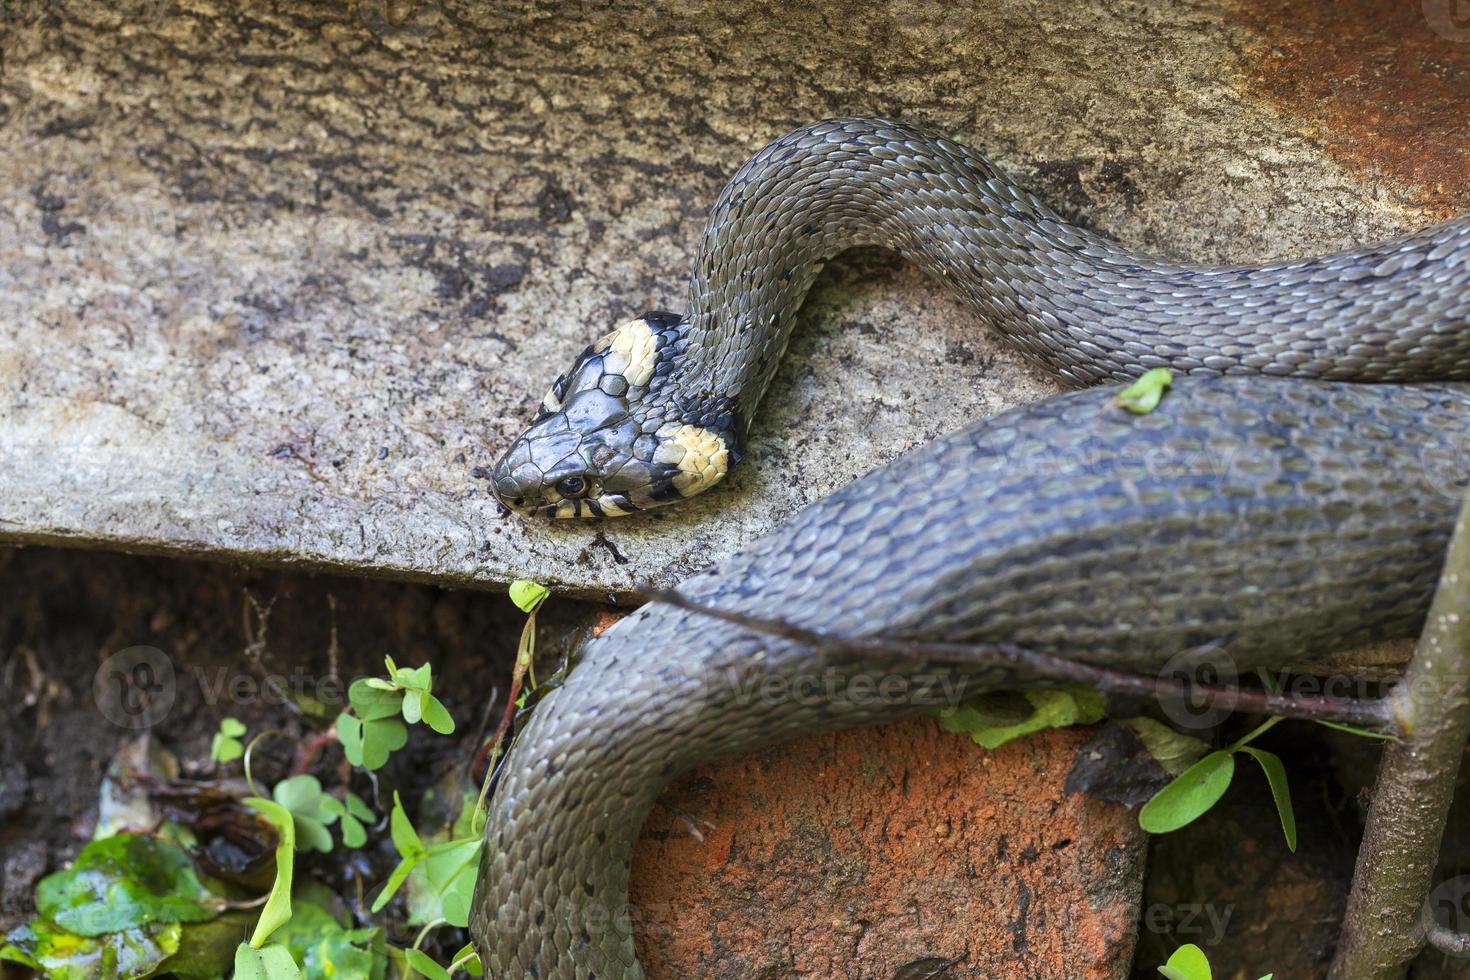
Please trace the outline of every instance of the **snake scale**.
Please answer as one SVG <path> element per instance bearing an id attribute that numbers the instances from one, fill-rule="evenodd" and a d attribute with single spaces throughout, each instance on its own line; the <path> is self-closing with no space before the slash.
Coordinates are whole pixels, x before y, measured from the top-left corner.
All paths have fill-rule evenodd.
<path id="1" fill-rule="evenodd" d="M 1079 386 L 1121 381 L 1160 365 L 1181 375 L 1155 412 L 1135 416 L 1116 407 L 1114 386 L 1086 388 L 982 421 L 917 449 L 806 509 L 743 552 L 679 586 L 690 600 L 844 636 L 1007 643 L 1149 673 L 1185 650 L 1222 647 L 1241 669 L 1297 662 L 1370 640 L 1410 635 L 1421 623 L 1470 471 L 1470 384 L 1470 325 L 1470 220 L 1460 219 L 1387 243 L 1305 260 L 1244 267 L 1202 267 L 1158 261 L 1067 223 L 973 150 L 908 124 L 858 118 L 807 125 L 774 141 L 743 166 L 715 204 L 694 267 L 689 315 L 649 313 L 590 346 L 548 392 L 540 415 L 495 468 L 496 494 L 525 515 L 611 516 L 687 497 L 716 483 L 741 454 L 749 420 L 788 340 L 795 312 L 824 260 L 857 243 L 888 246 L 950 286 L 1023 352 Z M 813 648 L 659 603 L 645 606 L 590 643 L 566 683 L 543 699 L 509 756 L 494 796 L 470 930 L 491 977 L 640 978 L 627 904 L 629 854 L 647 812 L 667 782 L 701 762 L 806 733 L 875 722 L 1027 679 L 989 663 L 926 663 Z"/>

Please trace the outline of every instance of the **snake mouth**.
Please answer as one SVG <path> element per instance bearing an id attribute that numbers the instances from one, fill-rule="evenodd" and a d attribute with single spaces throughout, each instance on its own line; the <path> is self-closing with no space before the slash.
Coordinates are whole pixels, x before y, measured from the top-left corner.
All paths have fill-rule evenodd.
<path id="1" fill-rule="evenodd" d="M 590 519 L 628 515 L 642 510 L 626 494 L 603 494 L 596 497 L 576 499 L 566 499 L 531 505 L 522 504 L 518 506 L 510 501 L 501 500 L 510 509 L 526 518 L 535 520 Z"/>

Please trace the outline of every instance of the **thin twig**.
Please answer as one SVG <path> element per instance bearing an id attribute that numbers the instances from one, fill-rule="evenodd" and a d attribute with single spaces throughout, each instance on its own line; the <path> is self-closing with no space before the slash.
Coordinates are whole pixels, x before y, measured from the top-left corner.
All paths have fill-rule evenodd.
<path id="1" fill-rule="evenodd" d="M 501 720 L 490 740 L 476 753 L 474 769 L 478 769 L 483 765 L 486 770 L 477 804 L 477 812 L 484 812 L 490 787 L 498 770 L 496 763 L 501 756 L 501 752 L 513 721 L 523 680 L 534 658 L 536 630 L 537 607 L 533 607 L 528 613 L 519 642 L 506 704 Z"/>
<path id="2" fill-rule="evenodd" d="M 487 743 L 485 739 L 495 704 L 498 698 L 498 685 L 492 685 L 484 703 L 480 720 L 475 736 L 471 743 L 482 747 L 465 760 L 465 775 L 467 779 L 473 779 L 474 772 L 484 760 L 488 753 Z"/>
<path id="3" fill-rule="evenodd" d="M 246 602 L 242 609 L 242 618 L 246 644 L 243 652 L 265 686 L 276 696 L 287 709 L 299 716 L 305 717 L 305 713 L 288 692 L 281 688 L 275 677 L 266 669 L 264 659 L 268 652 L 267 640 L 271 614 L 279 595 L 273 595 L 269 603 L 263 607 L 247 588 L 243 592 Z M 251 618 L 252 610 L 260 627 L 257 633 Z"/>
<path id="4" fill-rule="evenodd" d="M 1435 949 L 1449 956 L 1460 958 L 1470 957 L 1470 934 L 1455 931 L 1435 923 L 1428 928 L 1427 941 Z"/>
<path id="5" fill-rule="evenodd" d="M 299 740 L 297 748 L 297 760 L 292 769 L 292 775 L 299 775 L 307 773 L 315 764 L 323 749 L 328 745 L 340 741 L 335 725 L 325 730 Z"/>
<path id="6" fill-rule="evenodd" d="M 1008 667 L 1042 679 L 1094 686 L 1103 693 L 1154 697 L 1162 701 L 1180 701 L 1201 693 L 1245 712 L 1295 718 L 1341 722 L 1375 730 L 1397 731 L 1397 722 L 1386 700 L 1345 699 L 1320 696 L 1288 696 L 1269 691 L 1222 685 L 1191 685 L 1172 678 L 1150 677 L 1102 667 L 1058 655 L 1038 652 L 1008 643 L 968 644 L 877 638 L 853 638 L 810 630 L 787 622 L 709 606 L 670 590 L 658 590 L 644 595 L 645 600 L 661 602 L 724 621 L 754 631 L 820 649 L 849 653 L 886 655 L 915 660 Z"/>

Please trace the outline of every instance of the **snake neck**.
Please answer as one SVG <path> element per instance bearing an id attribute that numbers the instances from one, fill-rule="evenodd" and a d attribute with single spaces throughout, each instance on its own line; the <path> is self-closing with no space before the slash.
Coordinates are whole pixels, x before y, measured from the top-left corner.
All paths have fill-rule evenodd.
<path id="1" fill-rule="evenodd" d="M 1360 381 L 1464 380 L 1470 377 L 1470 219 L 1450 222 L 1393 242 L 1312 259 L 1256 266 L 1208 267 L 1171 264 L 1123 248 L 1101 236 L 1070 225 L 974 150 L 918 128 L 874 118 L 821 122 L 793 131 L 760 150 L 731 180 L 713 208 L 693 269 L 687 343 L 671 388 L 703 398 L 729 398 L 747 424 L 787 345 L 797 310 L 825 260 L 851 247 L 872 244 L 892 249 L 956 291 L 1028 356 L 1077 386 L 1130 379 L 1150 367 L 1169 367 L 1181 373 L 1249 373 Z"/>

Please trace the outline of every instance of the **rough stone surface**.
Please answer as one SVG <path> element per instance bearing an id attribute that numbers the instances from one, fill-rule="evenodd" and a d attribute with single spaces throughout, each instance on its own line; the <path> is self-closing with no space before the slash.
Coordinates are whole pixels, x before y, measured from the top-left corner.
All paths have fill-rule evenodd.
<path id="1" fill-rule="evenodd" d="M 1055 388 L 1018 363 L 941 287 L 876 252 L 845 260 L 820 281 L 774 395 L 758 417 L 752 455 L 728 486 L 685 508 L 602 527 L 527 527 L 498 511 L 474 469 L 492 462 L 568 358 L 621 317 L 652 307 L 682 307 L 685 276 L 706 208 L 734 167 L 771 136 L 820 116 L 876 112 L 934 125 L 985 149 L 1069 215 L 1167 255 L 1233 262 L 1336 247 L 1407 229 L 1466 203 L 1467 183 L 1447 180 L 1468 145 L 1462 115 L 1443 112 L 1444 93 L 1463 94 L 1470 46 L 1435 33 L 1409 10 L 1385 28 L 1334 33 L 1332 53 L 1291 3 L 1148 2 L 1085 5 L 1057 0 L 792 4 L 699 1 L 672 7 L 617 2 L 231 3 L 143 0 L 107 6 L 72 0 L 0 4 L 0 538 L 254 560 L 491 587 L 525 576 L 597 596 L 675 579 L 735 549 L 807 502 L 938 433 Z M 1398 150 L 1421 106 L 1440 120 L 1432 173 Z M 1427 86 L 1407 91 L 1379 67 L 1388 29 Z M 1376 112 L 1384 139 L 1359 141 Z M 1319 93 L 1334 72 L 1350 82 Z"/>
<path id="2" fill-rule="evenodd" d="M 907 976 L 1089 978 L 1126 976 L 1132 956 L 1145 841 L 1131 810 L 1063 792 L 1065 776 L 1088 730 L 1049 731 L 987 753 L 966 737 L 945 733 L 929 718 L 819 737 L 698 770 L 671 787 L 646 823 L 634 857 L 632 900 L 641 955 L 651 978 L 758 976 L 890 978 Z M 954 959 L 947 973 L 937 965 Z"/>

